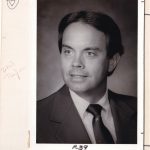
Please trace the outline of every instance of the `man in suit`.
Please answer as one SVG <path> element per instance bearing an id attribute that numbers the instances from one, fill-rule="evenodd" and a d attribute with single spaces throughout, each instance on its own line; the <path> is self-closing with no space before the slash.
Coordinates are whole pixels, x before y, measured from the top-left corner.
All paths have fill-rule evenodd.
<path id="1" fill-rule="evenodd" d="M 99 12 L 83 11 L 67 14 L 61 21 L 59 25 L 59 38 L 58 40 L 61 57 L 62 74 L 64 79 L 65 85 L 58 91 L 46 98 L 37 102 L 37 143 L 93 143 L 110 144 L 114 143 L 123 144 L 133 144 L 137 143 L 137 116 L 136 112 L 137 104 L 136 98 L 130 96 L 122 95 L 114 93 L 107 89 L 107 77 L 111 75 L 117 66 L 121 55 L 124 53 L 122 43 L 120 31 L 115 22 L 108 16 Z"/>

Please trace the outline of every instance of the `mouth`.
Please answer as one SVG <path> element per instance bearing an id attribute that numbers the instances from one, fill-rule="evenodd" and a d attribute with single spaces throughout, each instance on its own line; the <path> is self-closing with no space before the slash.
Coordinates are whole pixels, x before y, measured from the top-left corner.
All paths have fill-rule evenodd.
<path id="1" fill-rule="evenodd" d="M 81 77 L 82 78 L 87 77 L 87 75 L 83 74 L 70 74 L 71 77 Z"/>
<path id="2" fill-rule="evenodd" d="M 70 70 L 69 73 L 70 79 L 71 81 L 77 83 L 75 82 L 79 83 L 78 82 L 80 83 L 86 81 L 87 77 L 88 77 L 88 73 L 82 70 Z"/>
<path id="3" fill-rule="evenodd" d="M 87 73 L 81 72 L 71 72 L 68 74 L 72 77 L 88 77 Z"/>
<path id="4" fill-rule="evenodd" d="M 85 81 L 88 76 L 84 74 L 70 74 L 70 75 L 72 82 L 77 82 L 81 83 L 81 82 Z"/>

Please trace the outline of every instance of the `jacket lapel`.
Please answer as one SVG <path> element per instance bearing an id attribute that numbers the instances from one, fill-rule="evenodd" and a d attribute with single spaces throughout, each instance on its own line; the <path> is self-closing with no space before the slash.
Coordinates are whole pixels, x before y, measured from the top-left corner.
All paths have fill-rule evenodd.
<path id="1" fill-rule="evenodd" d="M 109 99 L 112 113 L 114 121 L 116 133 L 117 138 L 117 142 L 115 143 L 129 143 L 129 137 L 132 138 L 132 136 L 130 123 L 132 122 L 131 119 L 132 121 L 132 116 L 133 116 L 135 112 L 121 99 L 119 101 L 117 97 L 117 100 L 116 97 L 114 95 L 113 96 L 109 90 Z M 130 133 L 131 135 L 129 135 Z"/>
<path id="2" fill-rule="evenodd" d="M 61 143 L 91 143 L 89 137 L 85 128 L 73 102 L 71 98 L 70 93 L 67 87 L 65 85 L 57 96 L 54 103 L 52 112 L 50 116 L 50 121 L 53 122 L 57 123 L 56 139 Z"/>

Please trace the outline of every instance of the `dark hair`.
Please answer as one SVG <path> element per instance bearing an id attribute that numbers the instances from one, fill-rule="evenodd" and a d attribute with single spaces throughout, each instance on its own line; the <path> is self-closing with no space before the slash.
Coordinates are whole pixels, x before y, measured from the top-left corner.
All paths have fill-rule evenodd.
<path id="1" fill-rule="evenodd" d="M 78 22 L 82 22 L 86 24 L 88 24 L 92 26 L 98 30 L 105 33 L 104 34 L 108 37 L 107 54 L 107 56 L 110 58 L 112 58 L 114 54 L 119 53 L 121 56 L 124 52 L 124 50 L 123 48 L 121 36 L 119 28 L 115 22 L 114 22 L 112 18 L 104 14 L 99 12 L 87 11 L 81 11 L 77 12 L 74 12 L 66 15 L 61 21 L 59 25 L 59 30 L 58 28 L 59 33 L 58 42 L 60 52 L 61 52 L 62 44 L 62 39 L 63 33 L 67 26 L 71 24 L 71 23 Z"/>

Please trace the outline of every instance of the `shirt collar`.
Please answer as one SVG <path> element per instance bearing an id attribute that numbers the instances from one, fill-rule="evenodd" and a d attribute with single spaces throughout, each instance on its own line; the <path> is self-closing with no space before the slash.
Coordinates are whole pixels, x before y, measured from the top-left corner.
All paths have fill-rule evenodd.
<path id="1" fill-rule="evenodd" d="M 90 103 L 84 99 L 82 98 L 74 92 L 73 91 L 69 89 L 71 97 L 80 115 L 82 119 L 83 118 L 86 112 L 86 110 Z M 107 89 L 104 95 L 97 103 L 98 104 L 102 106 L 103 108 L 103 110 L 107 111 L 109 107 L 108 95 L 108 91 Z"/>
<path id="2" fill-rule="evenodd" d="M 76 93 L 70 90 L 70 93 L 73 101 L 81 117 L 83 118 L 84 114 L 86 111 L 86 110 L 90 103 L 76 94 Z"/>
<path id="3" fill-rule="evenodd" d="M 108 95 L 108 91 L 107 89 L 104 95 L 97 103 L 98 104 L 101 106 L 103 106 L 101 107 L 105 110 L 107 110 L 109 106 Z"/>

